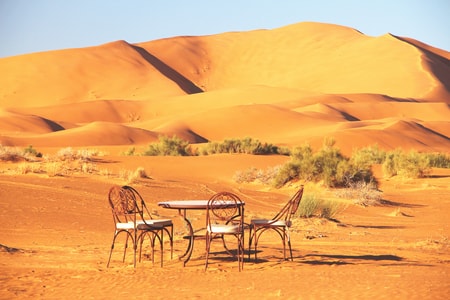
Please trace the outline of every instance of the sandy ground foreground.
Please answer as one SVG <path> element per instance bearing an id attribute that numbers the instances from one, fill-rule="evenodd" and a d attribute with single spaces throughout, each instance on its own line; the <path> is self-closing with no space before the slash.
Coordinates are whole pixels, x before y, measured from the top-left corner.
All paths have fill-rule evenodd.
<path id="1" fill-rule="evenodd" d="M 295 185 L 278 190 L 258 185 L 238 185 L 231 180 L 233 173 L 253 165 L 260 168 L 280 163 L 286 158 L 239 155 L 177 158 L 163 157 L 105 157 L 100 164 L 114 172 L 124 169 L 131 170 L 143 166 L 151 176 L 132 185 L 144 196 L 149 207 L 162 217 L 173 218 L 175 225 L 174 259 L 170 259 L 169 244 L 165 244 L 163 268 L 159 264 L 160 252 L 156 252 L 154 265 L 147 254 L 133 269 L 131 254 L 121 263 L 122 241 L 116 247 L 110 268 L 106 268 L 113 232 L 112 216 L 107 201 L 107 191 L 112 184 L 123 184 L 120 179 L 94 175 L 76 175 L 64 177 L 50 177 L 42 175 L 10 175 L 6 170 L 14 169 L 14 164 L 2 162 L 0 178 L 0 299 L 77 299 L 81 298 L 96 299 L 176 299 L 189 298 L 220 299 L 224 298 L 265 299 L 448 299 L 450 292 L 449 272 L 450 266 L 448 210 L 450 206 L 449 191 L 450 170 L 434 170 L 432 177 L 417 180 L 381 179 L 381 188 L 386 203 L 381 206 L 364 207 L 353 204 L 337 216 L 336 222 L 316 218 L 295 220 L 292 236 L 294 261 L 284 261 L 278 236 L 267 234 L 261 241 L 258 263 L 246 261 L 243 272 L 238 272 L 238 263 L 224 253 L 220 243 L 213 243 L 213 252 L 208 270 L 204 271 L 204 240 L 197 240 L 191 261 L 184 267 L 178 259 L 186 247 L 186 241 L 181 238 L 184 226 L 176 212 L 157 207 L 156 202 L 173 199 L 202 199 L 222 190 L 229 190 L 239 195 L 246 203 L 246 219 L 256 216 L 271 216 L 295 191 Z M 200 228 L 204 223 L 204 211 L 191 213 L 194 226 Z M 313 186 L 306 185 L 305 195 L 312 192 Z"/>

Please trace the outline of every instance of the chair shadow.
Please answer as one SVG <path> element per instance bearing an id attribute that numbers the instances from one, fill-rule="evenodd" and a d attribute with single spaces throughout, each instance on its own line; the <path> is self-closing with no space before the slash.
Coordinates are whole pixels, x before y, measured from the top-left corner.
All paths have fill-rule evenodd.
<path id="1" fill-rule="evenodd" d="M 402 257 L 394 255 L 389 254 L 377 255 L 342 255 L 336 254 L 338 255 L 326 254 L 309 254 L 304 256 L 304 258 L 317 257 L 327 259 L 336 259 L 331 261 L 323 260 L 309 260 L 301 262 L 305 264 L 316 265 L 351 265 L 360 263 L 356 261 L 381 261 L 400 262 L 404 260 Z"/>
<path id="2" fill-rule="evenodd" d="M 360 228 L 373 229 L 403 229 L 407 227 L 405 226 L 396 226 L 378 225 L 353 225 L 352 227 Z"/>
<path id="3" fill-rule="evenodd" d="M 426 206 L 427 205 L 418 204 L 414 204 L 402 203 L 388 200 L 384 199 L 380 201 L 380 205 L 383 206 L 401 207 L 410 208 L 417 208 Z"/>

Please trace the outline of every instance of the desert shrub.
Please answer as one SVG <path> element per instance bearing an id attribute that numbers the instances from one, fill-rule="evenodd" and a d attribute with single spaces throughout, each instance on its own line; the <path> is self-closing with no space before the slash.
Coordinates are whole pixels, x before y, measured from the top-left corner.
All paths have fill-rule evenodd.
<path id="1" fill-rule="evenodd" d="M 170 138 L 166 136 L 160 136 L 158 142 L 153 143 L 149 144 L 146 150 L 141 155 L 148 156 L 185 156 L 194 155 L 194 154 L 189 145 L 189 142 L 182 139 L 176 136 Z"/>
<path id="2" fill-rule="evenodd" d="M 233 179 L 235 182 L 240 183 L 248 183 L 256 181 L 258 181 L 264 184 L 271 184 L 274 179 L 275 178 L 279 171 L 280 166 L 274 166 L 276 167 L 271 167 L 264 170 L 253 167 L 243 171 L 238 171 L 234 174 Z"/>
<path id="3" fill-rule="evenodd" d="M 70 147 L 59 149 L 56 155 L 57 159 L 60 160 L 72 160 L 76 159 L 76 151 L 75 151 Z"/>
<path id="4" fill-rule="evenodd" d="M 96 172 L 97 168 L 96 165 L 89 162 L 84 161 L 80 163 L 80 169 L 82 173 L 86 173 L 91 174 L 95 172 Z"/>
<path id="5" fill-rule="evenodd" d="M 281 149 L 274 145 L 260 142 L 259 140 L 255 140 L 249 137 L 241 139 L 226 139 L 221 142 L 209 142 L 202 148 L 201 153 L 204 155 L 208 155 L 222 153 L 240 153 L 247 154 L 262 155 L 277 154 L 286 153 L 287 149 Z"/>
<path id="6" fill-rule="evenodd" d="M 313 216 L 318 211 L 322 201 L 321 199 L 316 196 L 318 195 L 312 194 L 307 194 L 302 197 L 302 199 L 298 208 L 298 216 L 300 217 L 304 217 L 308 218 Z"/>
<path id="7" fill-rule="evenodd" d="M 24 163 L 20 163 L 17 167 L 17 172 L 20 174 L 36 173 L 40 173 L 42 172 L 40 163 L 34 162 L 22 162 Z"/>
<path id="8" fill-rule="evenodd" d="M 286 163 L 279 168 L 279 172 L 276 175 L 272 182 L 273 186 L 279 188 L 286 184 L 286 183 L 295 179 L 299 178 L 300 170 L 300 166 L 299 162 L 296 161 L 291 159 L 291 161 Z"/>
<path id="9" fill-rule="evenodd" d="M 126 150 L 123 154 L 123 155 L 128 156 L 134 156 L 136 152 L 136 148 L 134 147 L 129 148 L 127 151 Z"/>
<path id="10" fill-rule="evenodd" d="M 430 163 L 430 167 L 443 168 L 450 168 L 450 155 L 442 153 L 427 153 L 429 154 L 425 154 Z"/>
<path id="11" fill-rule="evenodd" d="M 22 149 L 17 147 L 9 147 L 0 145 L 0 160 L 7 161 L 15 162 L 24 160 L 27 161 L 36 161 L 36 158 L 38 158 L 42 157 L 42 153 L 39 152 L 31 146 L 31 145 L 26 148 Z"/>
<path id="12" fill-rule="evenodd" d="M 335 219 L 336 215 L 343 211 L 347 206 L 346 204 L 338 201 L 324 199 L 313 193 L 304 195 L 298 209 L 297 216 L 300 217 L 310 218 L 311 217 L 316 216 L 320 218 Z"/>
<path id="13" fill-rule="evenodd" d="M 303 146 L 294 148 L 291 153 L 291 161 L 295 163 L 291 166 L 295 168 L 295 173 L 291 173 L 291 175 L 298 174 L 299 179 L 309 180 L 313 180 L 316 175 L 316 168 L 313 154 L 313 150 L 309 144 L 304 144 Z"/>
<path id="14" fill-rule="evenodd" d="M 35 149 L 34 149 L 32 145 L 29 145 L 28 147 L 23 150 L 24 156 L 26 156 L 30 155 L 36 157 L 42 157 L 42 153 L 39 152 Z"/>
<path id="15" fill-rule="evenodd" d="M 408 153 L 402 156 L 400 163 L 400 167 L 399 174 L 405 176 L 409 178 L 420 178 L 424 177 L 429 174 L 431 170 L 430 163 L 427 156 L 416 151 L 413 150 Z"/>
<path id="16" fill-rule="evenodd" d="M 9 147 L 0 145 L 0 160 L 5 161 L 9 161 L 13 162 L 22 160 L 23 158 L 24 160 L 23 153 L 20 149 L 13 147 Z"/>
<path id="17" fill-rule="evenodd" d="M 280 169 L 273 182 L 275 187 L 280 187 L 292 180 L 304 180 L 317 182 L 322 181 L 325 186 L 332 187 L 338 187 L 347 186 L 352 182 L 363 181 L 367 182 L 371 181 L 375 181 L 371 168 L 371 164 L 357 160 L 355 161 L 343 156 L 338 148 L 334 147 L 335 143 L 333 139 L 325 139 L 323 146 L 320 150 L 315 153 L 309 145 L 305 145 L 301 147 L 296 148 L 292 151 L 290 161 L 283 165 Z"/>
<path id="18" fill-rule="evenodd" d="M 315 169 L 314 172 L 314 178 L 323 180 L 323 181 L 326 186 L 333 186 L 338 185 L 336 174 L 337 176 L 338 165 L 345 159 L 341 154 L 339 149 L 334 147 L 334 140 L 325 140 L 322 148 L 313 156 Z"/>
<path id="19" fill-rule="evenodd" d="M 373 182 L 368 182 L 361 181 L 355 182 L 350 183 L 348 187 L 341 189 L 337 190 L 336 195 L 337 197 L 353 200 L 355 204 L 366 206 L 371 206 L 376 205 L 380 203 L 382 199 L 382 192 L 377 188 L 377 184 Z"/>
<path id="20" fill-rule="evenodd" d="M 135 177 L 140 178 L 149 178 L 149 175 L 148 177 L 147 173 L 143 167 L 138 167 L 135 171 L 134 173 Z"/>
<path id="21" fill-rule="evenodd" d="M 386 157 L 386 152 L 380 149 L 379 149 L 378 145 L 372 145 L 374 146 L 369 146 L 358 149 L 357 149 L 352 152 L 351 159 L 356 165 L 362 164 L 366 165 L 369 164 L 379 164 L 383 163 Z"/>
<path id="22" fill-rule="evenodd" d="M 125 170 L 120 170 L 119 174 L 119 178 L 120 178 L 126 182 L 128 184 L 134 183 L 138 181 L 138 179 L 143 178 L 148 178 L 148 176 L 144 168 L 142 167 L 138 167 L 135 171 Z"/>
<path id="23" fill-rule="evenodd" d="M 397 175 L 402 176 L 408 178 L 421 178 L 426 176 L 431 171 L 431 167 L 430 156 L 427 154 L 420 153 L 412 149 L 408 154 L 399 149 L 395 150 L 387 153 L 386 158 L 382 165 L 383 174 L 387 177 L 391 177 Z"/>
<path id="24" fill-rule="evenodd" d="M 67 174 L 67 169 L 63 162 L 59 162 L 53 161 L 55 162 L 49 162 L 44 164 L 45 168 L 45 173 L 49 176 L 51 177 L 60 176 Z"/>
<path id="25" fill-rule="evenodd" d="M 329 200 L 322 200 L 319 207 L 320 213 L 319 217 L 324 218 L 331 220 L 334 220 L 337 215 L 338 214 L 344 210 L 344 209 L 348 206 L 343 203 L 337 201 Z"/>

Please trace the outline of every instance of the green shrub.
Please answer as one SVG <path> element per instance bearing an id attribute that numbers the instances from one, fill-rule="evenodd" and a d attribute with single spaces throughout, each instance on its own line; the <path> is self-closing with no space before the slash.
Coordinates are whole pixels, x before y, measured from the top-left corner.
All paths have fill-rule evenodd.
<path id="1" fill-rule="evenodd" d="M 318 215 L 322 218 L 325 218 L 330 220 L 334 220 L 337 214 L 338 214 L 343 211 L 346 207 L 346 205 L 340 202 L 331 200 L 323 200 L 320 204 L 320 215 Z"/>
<path id="2" fill-rule="evenodd" d="M 370 146 L 369 146 L 358 149 L 352 152 L 351 159 L 352 160 L 354 164 L 358 165 L 363 164 L 363 165 L 380 164 L 384 162 L 386 157 L 386 152 L 378 148 L 378 145 Z"/>
<path id="3" fill-rule="evenodd" d="M 430 163 L 430 167 L 443 168 L 450 168 L 450 155 L 449 155 L 442 153 L 429 153 L 424 155 L 428 156 L 427 157 Z"/>
<path id="4" fill-rule="evenodd" d="M 134 147 L 129 148 L 127 151 L 126 150 L 123 154 L 123 155 L 128 156 L 134 156 L 136 152 L 136 148 Z"/>
<path id="5" fill-rule="evenodd" d="M 343 211 L 347 206 L 347 205 L 341 202 L 332 200 L 326 200 L 319 197 L 315 194 L 307 194 L 303 196 L 299 206 L 297 216 L 302 217 L 309 218 L 315 216 L 322 218 L 335 219 L 336 215 Z"/>
<path id="6" fill-rule="evenodd" d="M 242 139 L 226 139 L 222 142 L 210 142 L 202 148 L 201 153 L 204 155 L 208 155 L 222 153 L 238 153 L 260 155 L 279 154 L 288 152 L 286 149 L 281 149 L 274 145 L 266 143 L 262 143 L 258 140 L 255 140 L 249 137 Z"/>
<path id="7" fill-rule="evenodd" d="M 145 151 L 141 155 L 148 156 L 185 156 L 194 155 L 194 154 L 189 145 L 189 142 L 181 139 L 176 136 L 170 138 L 166 136 L 159 136 L 159 142 L 151 143 Z"/>
<path id="8" fill-rule="evenodd" d="M 30 155 L 36 157 L 42 157 L 42 153 L 39 152 L 35 149 L 34 149 L 32 145 L 29 145 L 28 147 L 24 149 L 23 154 L 24 152 L 24 156 Z"/>
<path id="9" fill-rule="evenodd" d="M 352 160 L 345 157 L 341 154 L 339 149 L 334 147 L 334 139 L 325 139 L 323 146 L 318 152 L 314 153 L 311 147 L 307 144 L 301 147 L 295 148 L 291 154 L 291 160 L 281 167 L 273 182 L 275 187 L 280 187 L 292 180 L 302 180 L 318 182 L 322 181 L 325 186 L 332 187 L 348 186 L 351 182 L 362 181 L 368 182 L 375 181 L 371 168 L 371 164 Z"/>
<path id="10" fill-rule="evenodd" d="M 300 171 L 300 167 L 299 163 L 291 159 L 291 161 L 281 166 L 278 173 L 275 177 L 272 183 L 275 187 L 279 188 L 286 184 L 288 182 L 295 179 L 299 178 Z"/>
<path id="11" fill-rule="evenodd" d="M 421 178 L 426 176 L 431 170 L 431 163 L 429 154 L 420 153 L 412 149 L 409 153 L 405 153 L 403 150 L 397 149 L 387 153 L 386 158 L 382 165 L 383 174 L 387 177 L 391 177 L 396 175 L 403 176 L 407 178 Z"/>
<path id="12" fill-rule="evenodd" d="M 316 194 L 307 194 L 303 196 L 298 209 L 298 216 L 300 217 L 304 217 L 308 218 L 313 216 L 313 215 L 317 213 L 320 207 L 322 200 L 315 195 Z"/>

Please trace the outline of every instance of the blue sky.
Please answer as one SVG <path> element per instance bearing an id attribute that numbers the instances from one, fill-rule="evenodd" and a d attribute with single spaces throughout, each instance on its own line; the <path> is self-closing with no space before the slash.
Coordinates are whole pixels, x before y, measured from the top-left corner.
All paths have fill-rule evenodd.
<path id="1" fill-rule="evenodd" d="M 299 22 L 310 21 L 337 24 L 354 28 L 369 36 L 379 36 L 387 33 L 414 38 L 436 47 L 450 51 L 450 0 L 228 0 L 224 1 L 204 0 L 185 1 L 181 0 L 0 0 L 0 57 L 10 56 L 42 51 L 93 46 L 117 40 L 124 40 L 134 43 L 181 35 L 206 35 L 232 31 L 244 31 L 258 29 L 271 29 Z"/>

